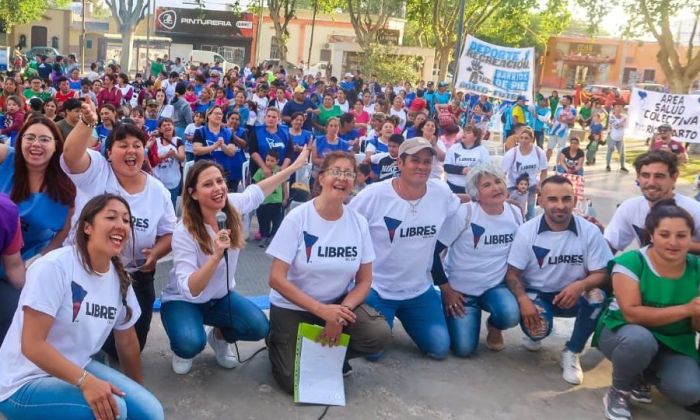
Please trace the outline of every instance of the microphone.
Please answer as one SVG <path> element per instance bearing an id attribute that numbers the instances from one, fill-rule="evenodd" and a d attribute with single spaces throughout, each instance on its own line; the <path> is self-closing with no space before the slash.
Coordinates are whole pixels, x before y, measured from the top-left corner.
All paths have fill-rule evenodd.
<path id="1" fill-rule="evenodd" d="M 218 211 L 215 216 L 217 221 L 218 229 L 221 230 L 226 228 L 227 216 L 223 211 Z M 228 259 L 227 250 L 225 250 L 224 253 L 224 258 L 227 264 L 228 264 Z"/>

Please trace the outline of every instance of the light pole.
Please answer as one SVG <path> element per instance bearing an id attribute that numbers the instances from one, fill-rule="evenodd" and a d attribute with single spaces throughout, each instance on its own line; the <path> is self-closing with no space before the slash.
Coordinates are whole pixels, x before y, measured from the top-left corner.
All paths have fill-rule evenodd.
<path id="1" fill-rule="evenodd" d="M 263 21 L 263 0 L 259 0 L 258 23 L 256 39 L 256 57 L 255 64 L 258 65 L 260 61 L 260 48 L 261 42 L 260 40 Z"/>
<path id="2" fill-rule="evenodd" d="M 311 61 L 311 56 L 313 43 L 315 27 L 317 11 L 318 7 L 318 0 L 314 0 L 314 5 L 312 22 L 311 35 L 308 54 L 307 65 L 307 69 L 310 65 Z"/>
<path id="3" fill-rule="evenodd" d="M 146 0 L 147 2 L 148 13 L 147 18 L 147 30 L 146 39 L 147 43 L 146 48 L 146 70 L 144 73 L 148 73 L 150 78 L 150 37 L 151 29 L 150 31 L 151 13 L 151 0 Z"/>
<path id="4" fill-rule="evenodd" d="M 464 21 L 464 16 L 465 0 L 460 0 L 458 9 L 457 34 L 457 38 L 455 47 L 454 56 L 455 64 L 453 70 L 453 84 L 457 79 L 457 74 L 459 70 L 459 63 L 461 56 L 461 44 L 463 31 Z"/>
<path id="5" fill-rule="evenodd" d="M 86 5 L 86 0 L 82 0 L 82 8 L 81 13 L 82 17 L 81 28 L 81 54 L 80 52 L 81 60 L 81 74 L 85 71 L 85 53 L 86 31 L 86 25 L 85 21 L 86 11 L 85 13 Z"/>

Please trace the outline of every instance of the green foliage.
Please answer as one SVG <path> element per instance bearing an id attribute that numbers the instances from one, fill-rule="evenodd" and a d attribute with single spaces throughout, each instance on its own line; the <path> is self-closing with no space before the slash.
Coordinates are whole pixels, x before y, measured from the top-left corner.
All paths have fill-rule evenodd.
<path id="1" fill-rule="evenodd" d="M 419 78 L 419 70 L 422 66 L 423 58 L 419 56 L 403 56 L 395 54 L 391 47 L 375 44 L 371 44 L 364 52 L 360 67 L 361 72 L 367 75 L 376 74 L 378 79 L 381 83 L 392 82 L 399 80 L 408 80 L 415 83 Z"/>
<path id="2" fill-rule="evenodd" d="M 15 25 L 29 23 L 33 21 L 40 20 L 42 15 L 47 8 L 58 7 L 62 7 L 68 4 L 71 0 L 0 0 L 0 21 L 8 31 Z"/>

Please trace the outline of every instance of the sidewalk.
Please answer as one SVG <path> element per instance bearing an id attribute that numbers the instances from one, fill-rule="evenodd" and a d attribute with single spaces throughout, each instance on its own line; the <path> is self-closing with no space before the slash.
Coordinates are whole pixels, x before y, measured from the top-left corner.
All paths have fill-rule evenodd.
<path id="1" fill-rule="evenodd" d="M 481 345 L 476 356 L 469 359 L 450 358 L 441 362 L 429 360 L 421 355 L 397 322 L 394 331 L 394 341 L 385 358 L 376 364 L 357 359 L 352 362 L 354 374 L 345 380 L 347 407 L 331 407 L 324 419 L 603 419 L 601 399 L 611 382 L 611 365 L 596 349 L 588 349 L 581 358 L 586 377 L 582 386 L 573 387 L 563 381 L 559 364 L 559 353 L 570 332 L 572 323 L 568 320 L 557 320 L 553 337 L 546 339 L 541 353 L 530 353 L 520 346 L 521 333 L 518 327 L 505 332 L 506 348 L 502 353 L 493 353 Z M 171 352 L 159 316 L 155 314 L 148 344 L 143 354 L 146 384 L 162 402 L 168 419 L 318 419 L 325 407 L 295 405 L 290 397 L 278 389 L 271 375 L 266 351 L 261 352 L 250 361 L 232 371 L 227 371 L 216 365 L 212 349 L 208 348 L 196 359 L 190 375 L 176 376 L 170 369 Z M 607 223 L 618 204 L 625 199 L 638 194 L 633 173 L 605 172 L 603 155 L 599 155 L 597 167 L 586 167 L 586 194 L 592 199 L 599 218 Z M 270 258 L 251 240 L 241 254 L 236 275 L 238 291 L 249 296 L 266 294 Z M 655 391 L 653 405 L 634 404 L 633 411 L 635 419 L 693 419 L 690 414 L 671 404 Z M 265 344 L 260 342 L 240 344 L 241 358 L 246 358 Z M 166 261 L 158 267 L 158 279 L 165 280 L 171 263 Z M 678 187 L 687 195 L 691 190 L 686 184 Z"/>

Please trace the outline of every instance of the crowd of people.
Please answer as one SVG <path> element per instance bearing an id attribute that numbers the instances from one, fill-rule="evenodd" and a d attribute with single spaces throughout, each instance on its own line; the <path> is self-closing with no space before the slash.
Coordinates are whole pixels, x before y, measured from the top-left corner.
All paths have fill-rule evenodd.
<path id="1" fill-rule="evenodd" d="M 634 160 L 634 169 L 642 195 L 622 202 L 608 226 L 576 209 L 578 195 L 571 180 L 593 162 L 607 124 L 607 170 L 614 150 L 620 154 L 620 170 L 625 172 L 623 139 L 626 118 L 618 105 L 609 114 L 597 104 L 574 109 L 570 97 L 537 97 L 533 108 L 523 96 L 512 104 L 496 104 L 487 98 L 450 91 L 446 83 L 379 83 L 373 74 L 366 82 L 358 70 L 342 79 L 286 74 L 283 68 L 246 66 L 223 74 L 218 65 L 164 69 L 132 80 L 114 64 L 101 75 L 53 65 L 51 73 L 25 79 L 21 73 L 7 75 L 0 98 L 6 139 L 0 147 L 0 246 L 2 250 L 0 296 L 0 412 L 9 418 L 47 417 L 64 408 L 71 418 L 163 418 L 163 408 L 144 386 L 139 355 L 146 345 L 156 297 L 154 278 L 158 260 L 172 253 L 173 267 L 161 295 L 161 319 L 173 353 L 172 368 L 175 374 L 188 375 L 194 358 L 210 345 L 220 366 L 231 370 L 239 364 L 230 343 L 265 339 L 273 376 L 283 390 L 292 394 L 298 325 L 301 321 L 323 325 L 320 342 L 336 346 L 343 331 L 352 337 L 342 372 L 353 371 L 347 360 L 360 356 L 379 363 L 390 344 L 395 317 L 422 353 L 434 359 L 472 356 L 478 349 L 482 310 L 488 312 L 486 348 L 498 352 L 506 346 L 503 331 L 520 325 L 526 350 L 539 351 L 558 316 L 577 320 L 561 354 L 562 379 L 573 385 L 584 382 L 579 357 L 590 339 L 613 363 L 612 385 L 604 397 L 605 415 L 612 420 L 632 418 L 630 401 L 651 402 L 650 385 L 680 405 L 700 414 L 700 365 L 695 336 L 700 327 L 700 203 L 673 191 L 685 150 L 671 138 L 672 127 L 661 126 L 648 151 Z M 260 229 L 253 237 L 271 258 L 269 316 L 236 291 L 234 274 L 246 237 L 246 216 L 255 211 Z M 496 116 L 502 121 L 505 155 L 497 163 L 483 143 Z M 120 363 L 121 372 L 92 358 L 101 351 Z M 588 146 L 570 132 L 576 122 L 590 133 Z"/>

